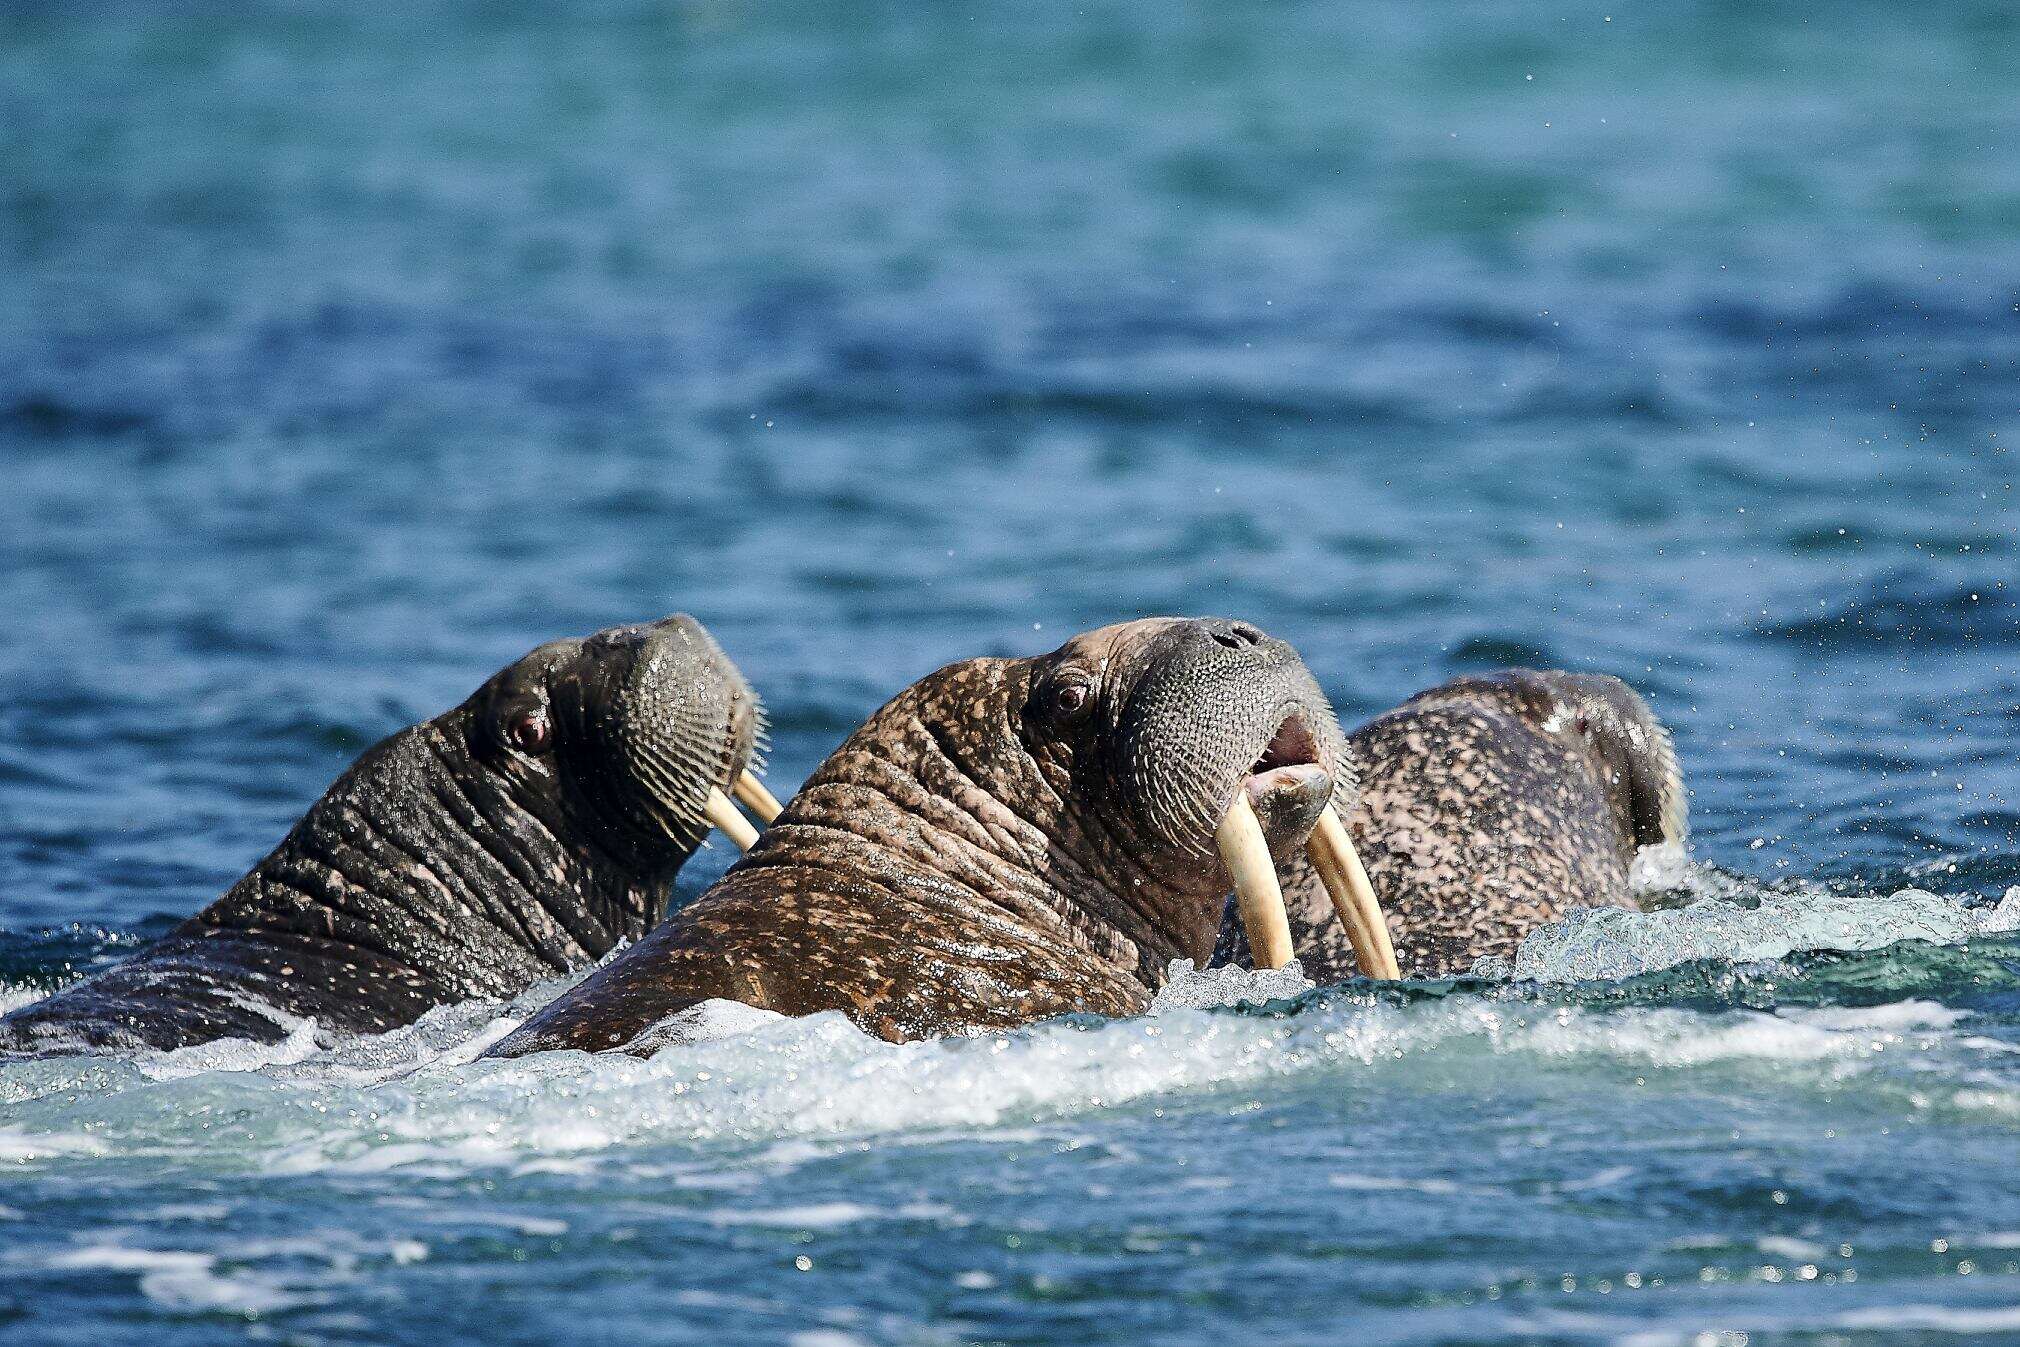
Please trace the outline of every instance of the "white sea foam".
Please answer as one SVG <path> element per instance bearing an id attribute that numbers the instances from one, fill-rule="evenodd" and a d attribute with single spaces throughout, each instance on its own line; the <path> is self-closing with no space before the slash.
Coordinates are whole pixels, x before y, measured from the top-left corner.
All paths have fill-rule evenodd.
<path id="1" fill-rule="evenodd" d="M 228 1314 L 253 1317 L 320 1303 L 320 1297 L 294 1291 L 275 1278 L 246 1271 L 219 1274 L 208 1265 L 170 1269 L 146 1273 L 140 1278 L 139 1289 L 148 1300 L 170 1312 L 181 1314 Z"/>
<path id="2" fill-rule="evenodd" d="M 108 1148 L 105 1143 L 91 1136 L 61 1132 L 32 1133 L 20 1128 L 0 1128 L 0 1163 L 37 1161 L 62 1156 L 103 1154 Z"/>
<path id="3" fill-rule="evenodd" d="M 1449 1180 L 1433 1178 L 1407 1179 L 1346 1173 L 1333 1173 L 1326 1176 L 1327 1186 L 1350 1191 L 1371 1192 L 1411 1192 L 1438 1195 L 1455 1195 L 1463 1193 L 1479 1196 L 1494 1196 L 1499 1190 L 1476 1186 L 1466 1187 Z"/>
<path id="4" fill-rule="evenodd" d="M 1473 970 L 1479 975 L 1558 983 L 1621 979 L 1700 959 L 1718 959 L 1737 964 L 1771 961 L 1810 950 L 1871 951 L 1912 940 L 1949 944 L 2020 929 L 2020 886 L 2008 890 L 1996 908 L 1973 908 L 1958 900 L 1913 887 L 1885 896 L 1837 893 L 1814 886 L 1785 890 L 1760 888 L 1704 868 L 1667 856 L 1649 863 L 1662 877 L 1661 887 L 1675 889 L 1687 874 L 1692 890 L 1706 896 L 1686 907 L 1639 912 L 1608 908 L 1579 910 L 1526 936 L 1512 960 L 1484 959 Z"/>
<path id="5" fill-rule="evenodd" d="M 631 1045 L 634 1050 L 650 1053 L 671 1045 L 706 1042 L 736 1037 L 785 1018 L 777 1012 L 719 999 L 711 999 L 669 1015 L 641 1032 Z"/>
<path id="6" fill-rule="evenodd" d="M 360 1263 L 360 1242 L 345 1231 L 322 1231 L 315 1238 L 236 1242 L 217 1252 L 139 1247 L 108 1239 L 91 1240 L 57 1250 L 22 1250 L 5 1255 L 6 1261 L 29 1269 L 62 1272 L 98 1272 L 135 1275 L 139 1293 L 159 1308 L 174 1314 L 256 1316 L 322 1303 L 320 1287 L 354 1277 Z M 291 1271 L 265 1271 L 237 1265 L 276 1259 L 294 1261 Z M 370 1251 L 403 1262 L 398 1250 L 374 1248 Z"/>
<path id="7" fill-rule="evenodd" d="M 135 1060 L 139 1070 L 152 1080 L 177 1079 L 208 1072 L 250 1072 L 272 1067 L 293 1065 L 307 1060 L 318 1052 L 316 1026 L 313 1020 L 300 1020 L 279 1043 L 267 1044 L 228 1038 L 157 1054 L 143 1054 Z"/>
<path id="8" fill-rule="evenodd" d="M 162 1271 L 183 1271 L 210 1267 L 215 1261 L 213 1256 L 196 1252 L 151 1250 L 108 1244 L 92 1244 L 61 1251 L 40 1260 L 42 1266 L 59 1270 Z"/>
<path id="9" fill-rule="evenodd" d="M 877 1219 L 881 1214 L 875 1209 L 852 1202 L 835 1202 L 811 1206 L 768 1210 L 725 1210 L 708 1213 L 709 1223 L 721 1225 L 747 1225 L 788 1229 L 831 1229 Z"/>
<path id="10" fill-rule="evenodd" d="M 1763 1255 L 1796 1263 L 1818 1263 L 1830 1257 L 1831 1250 L 1824 1246 L 1810 1241 L 1781 1236 L 1763 1236 L 1754 1240 L 1755 1248 Z"/>
<path id="11" fill-rule="evenodd" d="M 787 1340 L 790 1347 L 869 1347 L 864 1339 L 840 1330 L 830 1329 L 811 1329 L 792 1333 Z"/>
<path id="12" fill-rule="evenodd" d="M 1293 998 L 1314 988 L 1315 984 L 1304 975 L 1300 962 L 1294 960 L 1277 970 L 1253 970 L 1230 966 L 1198 970 L 1190 959 L 1174 959 L 1168 967 L 1166 985 L 1156 993 L 1149 1012 L 1154 1015 L 1175 1011 L 1253 1005 Z"/>
<path id="13" fill-rule="evenodd" d="M 288 1174 L 340 1171 L 454 1175 L 492 1166 L 518 1173 L 581 1174 L 610 1149 L 722 1139 L 766 1145 L 750 1165 L 792 1167 L 830 1139 L 988 1127 L 1000 1135 L 1045 1120 L 1165 1098 L 1309 1081 L 1390 1092 L 1468 1083 L 1494 1058 L 1520 1060 L 1527 1070 L 1744 1073 L 1772 1066 L 1779 1087 L 1842 1090 L 1863 1081 L 1875 1108 L 1948 1109 L 2003 1121 L 2020 1116 L 2008 1042 L 1961 1032 L 1964 1014 L 1923 999 L 1866 1009 L 1706 1010 L 1658 1006 L 1580 1007 L 1466 993 L 1400 1003 L 1355 993 L 1306 996 L 1289 1015 L 1230 1014 L 1228 1008 L 1292 1001 L 1312 989 L 1296 965 L 1269 973 L 1179 966 L 1147 1016 L 1112 1022 L 1064 1021 L 1017 1031 L 902 1045 L 867 1036 L 836 1012 L 792 1020 L 731 1003 L 706 1003 L 660 1026 L 662 1041 L 651 1057 L 549 1053 L 508 1061 L 479 1060 L 484 1049 L 577 979 L 557 980 L 509 1003 L 475 1002 L 438 1009 L 401 1031 L 323 1043 L 307 1024 L 273 1045 L 225 1042 L 126 1061 L 51 1060 L 0 1064 L 0 1100 L 8 1105 L 0 1162 L 37 1167 L 132 1153 L 170 1164 Z M 1991 915 L 1918 891 L 1861 900 L 1826 894 L 1766 895 L 1753 910 L 1719 898 L 1680 911 L 1573 918 L 1533 937 L 1518 965 L 1533 975 L 1588 976 L 1601 967 L 1635 971 L 1695 956 L 1724 939 L 1744 958 L 1773 949 L 1984 932 L 2020 912 L 2019 890 Z M 673 1186 L 739 1188 L 735 1175 L 705 1166 L 655 1179 Z"/>
<path id="14" fill-rule="evenodd" d="M 1630 864 L 1629 885 L 1638 894 L 1650 894 L 1687 888 L 1697 873 L 1691 862 L 1686 845 L 1679 842 L 1667 842 L 1639 848 Z"/>
<path id="15" fill-rule="evenodd" d="M 1877 1105 L 1914 1097 L 1980 1115 L 2020 1106 L 2020 1094 L 1974 1065 L 1990 1058 L 1957 1038 L 1960 1012 L 1921 1000 L 1861 1010 L 1705 1011 L 1666 1007 L 1586 1008 L 1460 995 L 1404 1005 L 1324 998 L 1287 1017 L 1224 1013 L 1228 1001 L 1275 1000 L 1304 984 L 1299 976 L 1224 973 L 1184 973 L 1156 1013 L 1128 1021 L 1046 1024 L 1023 1031 L 900 1045 L 870 1037 L 833 1012 L 796 1020 L 716 1010 L 699 1017 L 719 1031 L 702 1040 L 670 1043 L 651 1057 L 552 1053 L 505 1061 L 471 1061 L 470 1042 L 490 1036 L 498 1007 L 472 1008 L 460 1021 L 466 1040 L 445 1033 L 444 1022 L 303 1054 L 300 1045 L 268 1045 L 264 1064 L 224 1047 L 208 1058 L 163 1053 L 138 1089 L 31 1101 L 0 1136 L 0 1158 L 37 1166 L 112 1152 L 154 1155 L 174 1164 L 300 1174 L 329 1171 L 452 1176 L 487 1167 L 572 1174 L 613 1148 L 715 1139 L 768 1143 L 729 1175 L 712 1166 L 653 1170 L 655 1184 L 737 1191 L 747 1173 L 792 1167 L 849 1138 L 987 1127 L 1002 1135 L 1036 1121 L 1145 1101 L 1308 1080 L 1384 1093 L 1467 1082 L 1495 1058 L 1527 1062 L 1526 1070 L 1731 1072 L 1771 1065 L 1781 1088 L 1841 1089 L 1866 1079 Z M 881 1220 L 887 1213 L 849 1205 L 748 1212 L 726 1204 L 722 1222 Z M 1956 1069 L 1934 1081 L 1923 1070 L 1938 1052 Z M 1349 1187 L 1383 1181 L 1347 1171 L 1337 1181 Z"/>

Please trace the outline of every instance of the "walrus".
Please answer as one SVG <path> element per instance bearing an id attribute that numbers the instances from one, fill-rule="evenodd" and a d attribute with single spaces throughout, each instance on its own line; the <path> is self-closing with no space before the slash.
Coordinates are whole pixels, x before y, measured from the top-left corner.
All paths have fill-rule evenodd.
<path id="1" fill-rule="evenodd" d="M 271 852 L 216 902 L 128 961 L 0 1019 L 0 1051 L 38 1053 L 177 1048 L 227 1036 L 272 1042 L 308 1018 L 322 1031 L 379 1032 L 411 1022 L 432 1007 L 473 997 L 511 997 L 537 980 L 577 971 L 651 928 L 663 913 L 671 878 L 716 822 L 748 842 L 755 835 L 722 793 L 729 789 L 756 806 L 766 797 L 749 772 L 762 729 L 761 705 L 743 677 L 697 621 L 682 615 L 542 645 L 491 677 L 458 707 L 392 735 L 360 755 Z"/>
<path id="2" fill-rule="evenodd" d="M 1613 676 L 1513 669 L 1448 681 L 1373 719 L 1347 737 L 1360 782 L 1358 802 L 1342 815 L 1384 913 L 1400 970 L 1411 977 L 1443 977 L 1467 972 L 1483 956 L 1511 956 L 1525 934 L 1579 906 L 1639 907 L 1628 878 L 1638 848 L 1685 841 L 1688 815 L 1684 782 L 1669 733 L 1635 691 Z M 1281 877 L 1295 954 L 1307 976 L 1320 983 L 1339 981 L 1360 970 L 1355 950 L 1309 863 L 1294 854 Z M 1252 964 L 1243 927 L 1230 906 L 1215 961 Z"/>
<path id="3" fill-rule="evenodd" d="M 893 1041 L 1015 1025 L 1071 1011 L 1125 1016 L 1145 1009 L 1174 957 L 1203 962 L 1213 947 L 1224 898 L 1243 874 L 1295 853 L 1336 800 L 1352 801 L 1353 774 L 1333 710 L 1295 651 L 1248 624 L 1212 618 L 1154 618 L 1089 631 L 1043 657 L 967 659 L 923 678 L 884 705 L 816 770 L 756 845 L 709 891 L 492 1048 L 495 1057 L 553 1049 L 624 1049 L 658 1021 L 715 997 L 795 1016 L 836 1009 L 868 1032 Z"/>

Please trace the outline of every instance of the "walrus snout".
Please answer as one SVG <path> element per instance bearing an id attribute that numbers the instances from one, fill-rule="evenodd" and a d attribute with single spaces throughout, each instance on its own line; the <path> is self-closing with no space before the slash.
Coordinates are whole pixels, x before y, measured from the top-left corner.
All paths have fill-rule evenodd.
<path id="1" fill-rule="evenodd" d="M 1216 618 L 1170 619 L 1145 626 L 1135 679 L 1123 704 L 1117 735 L 1143 827 L 1179 852 L 1210 850 L 1235 894 L 1259 967 L 1281 967 L 1293 954 L 1276 865 L 1306 848 L 1375 976 L 1395 975 L 1380 915 L 1333 806 L 1353 804 L 1355 777 L 1335 712 L 1294 648 L 1247 623 Z"/>
<path id="2" fill-rule="evenodd" d="M 1275 768 L 1249 776 L 1241 788 L 1256 815 L 1272 856 L 1279 862 L 1287 861 L 1310 835 L 1335 794 L 1333 778 L 1315 763 Z"/>
<path id="3" fill-rule="evenodd" d="M 1352 762 L 1334 711 L 1295 649 L 1250 624 L 1217 618 L 1171 619 L 1146 626 L 1139 669 L 1117 729 L 1140 813 L 1151 832 L 1181 850 L 1211 846 L 1232 886 L 1259 967 L 1279 967 L 1292 956 L 1290 932 L 1276 866 L 1304 848 L 1370 976 L 1394 978 L 1398 972 L 1383 916 L 1338 811 L 1351 808 L 1357 792 Z"/>
<path id="4" fill-rule="evenodd" d="M 1218 618 L 1172 619 L 1146 635 L 1137 678 L 1123 706 L 1118 729 L 1130 781 L 1138 783 L 1139 806 L 1150 828 L 1174 844 L 1197 850 L 1211 848 L 1216 831 L 1239 793 L 1249 789 L 1273 851 L 1297 845 L 1309 834 L 1316 815 L 1307 797 L 1318 796 L 1317 809 L 1337 796 L 1352 796 L 1352 773 L 1337 716 L 1294 648 L 1251 624 Z"/>
<path id="5" fill-rule="evenodd" d="M 683 859 L 698 846 L 709 828 L 711 796 L 733 790 L 747 771 L 757 768 L 763 745 L 763 707 L 748 683 L 702 624 L 682 613 L 651 622 L 608 628 L 584 639 L 576 652 L 549 676 L 557 724 L 557 756 L 566 772 L 573 811 L 598 828 L 610 846 L 633 855 L 664 853 L 669 860 Z"/>

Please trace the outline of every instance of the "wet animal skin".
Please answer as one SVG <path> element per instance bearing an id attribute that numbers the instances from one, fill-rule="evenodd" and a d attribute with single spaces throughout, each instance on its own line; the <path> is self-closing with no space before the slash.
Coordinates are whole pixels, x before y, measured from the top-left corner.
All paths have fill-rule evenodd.
<path id="1" fill-rule="evenodd" d="M 819 768 L 750 853 L 707 893 L 494 1048 L 502 1057 L 551 1048 L 615 1049 L 630 1044 L 650 1025 L 708 998 L 727 998 L 794 1016 L 837 1009 L 866 1030 L 892 1040 L 1018 1024 L 1074 1010 L 1118 1016 L 1143 1010 L 1174 956 L 1203 960 L 1212 947 L 1229 878 L 1213 846 L 1215 825 L 1276 743 L 1300 743 L 1311 769 L 1281 771 L 1255 805 L 1273 856 L 1293 853 L 1333 795 L 1351 800 L 1351 773 L 1333 712 L 1295 652 L 1246 624 L 1216 619 L 1151 619 L 1088 632 L 1042 658 L 965 660 L 918 681 L 877 712 Z"/>
<path id="2" fill-rule="evenodd" d="M 0 1019 L 0 1052 L 56 1052 L 179 1047 L 227 1036 L 274 1042 L 299 1018 L 335 1031 L 378 1032 L 410 1022 L 434 1006 L 478 996 L 510 997 L 537 980 L 576 971 L 651 928 L 663 913 L 671 877 L 706 835 L 703 810 L 710 787 L 726 787 L 748 763 L 761 730 L 760 705 L 740 674 L 698 622 L 679 616 L 541 646 L 495 675 L 459 707 L 389 737 L 363 754 L 304 816 L 279 846 L 219 900 L 133 959 Z"/>

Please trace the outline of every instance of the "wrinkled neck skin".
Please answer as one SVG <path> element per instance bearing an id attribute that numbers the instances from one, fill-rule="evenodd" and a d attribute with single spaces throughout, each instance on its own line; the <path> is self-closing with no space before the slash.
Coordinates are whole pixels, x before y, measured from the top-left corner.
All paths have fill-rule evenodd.
<path id="1" fill-rule="evenodd" d="M 966 921 L 974 913 L 1012 922 L 1110 963 L 1151 990 L 1161 985 L 1171 958 L 1205 959 L 1213 944 L 1226 883 L 1211 851 L 1146 863 L 1155 851 L 1133 837 L 1105 763 L 1081 760 L 1056 744 L 1033 751 L 1018 722 L 1032 679 L 1029 662 L 985 659 L 953 665 L 911 687 L 871 719 L 823 764 L 733 874 L 808 867 L 893 889 Z"/>
<path id="2" fill-rule="evenodd" d="M 646 869 L 629 846 L 621 860 L 597 840 L 563 842 L 583 829 L 568 827 L 551 795 L 474 760 L 469 711 L 460 709 L 384 740 L 339 780 L 270 856 L 217 903 L 187 923 L 184 929 L 215 927 L 246 931 L 296 931 L 374 950 L 439 990 L 441 1000 L 516 994 L 533 976 L 553 976 L 580 968 L 658 921 L 679 855 Z"/>
<path id="3" fill-rule="evenodd" d="M 282 843 L 218 901 L 134 958 L 0 1021 L 0 1052 L 183 1046 L 225 1036 L 275 1041 L 302 1018 L 341 1032 L 378 1032 L 410 1022 L 432 1007 L 472 997 L 508 997 L 536 980 L 580 969 L 657 922 L 680 851 L 651 871 L 617 859 L 592 840 L 572 844 L 551 792 L 532 780 L 504 775 L 474 759 L 468 706 L 391 736 L 361 757 L 302 818 Z"/>

